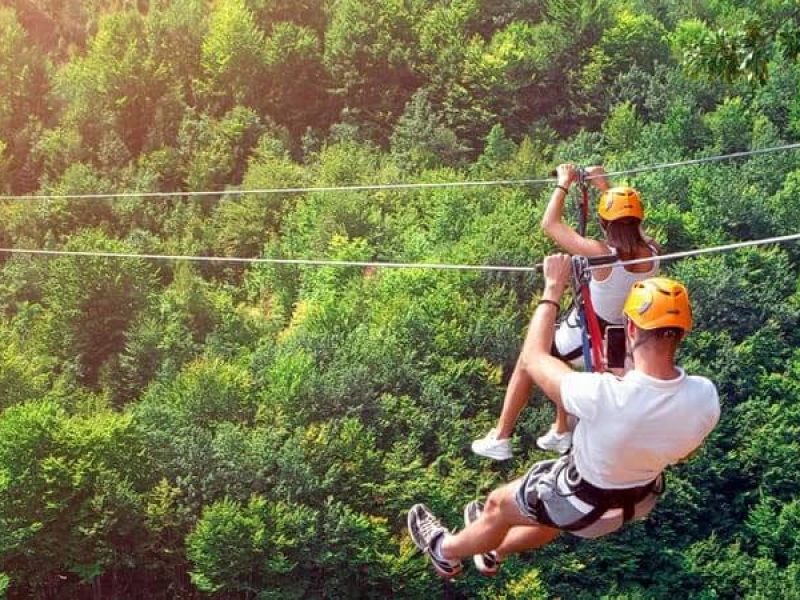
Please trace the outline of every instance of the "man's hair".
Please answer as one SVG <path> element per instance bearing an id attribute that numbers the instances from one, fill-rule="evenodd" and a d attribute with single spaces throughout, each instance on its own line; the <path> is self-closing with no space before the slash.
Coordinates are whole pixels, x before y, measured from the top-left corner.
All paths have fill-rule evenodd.
<path id="1" fill-rule="evenodd" d="M 670 327 L 651 329 L 642 329 L 637 327 L 639 334 L 636 344 L 644 344 L 652 340 L 657 340 L 661 342 L 671 341 L 671 350 L 675 352 L 683 337 L 684 331 L 677 327 Z"/>

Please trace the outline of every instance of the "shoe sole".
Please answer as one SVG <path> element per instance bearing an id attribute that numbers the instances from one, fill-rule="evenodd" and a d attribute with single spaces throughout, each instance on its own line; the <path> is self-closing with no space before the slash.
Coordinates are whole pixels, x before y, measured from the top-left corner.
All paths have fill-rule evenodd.
<path id="1" fill-rule="evenodd" d="M 420 547 L 414 537 L 411 533 L 413 531 L 412 524 L 412 518 L 416 511 L 418 506 L 422 506 L 423 508 L 427 508 L 423 505 L 415 504 L 409 510 L 407 514 L 407 527 L 410 537 L 416 548 L 422 552 L 425 552 L 425 548 Z"/>
<path id="2" fill-rule="evenodd" d="M 542 444 L 537 438 L 536 445 L 540 450 L 546 451 L 553 451 L 562 454 L 566 453 L 571 448 L 572 444 L 571 442 L 564 447 L 556 445 Z"/>
<path id="3" fill-rule="evenodd" d="M 508 460 L 514 457 L 512 452 L 507 453 L 495 453 L 491 451 L 487 451 L 476 448 L 474 442 L 471 447 L 473 453 L 479 456 L 491 459 L 491 460 L 500 461 Z"/>
<path id="4" fill-rule="evenodd" d="M 537 444 L 537 446 L 540 450 L 548 452 L 555 452 L 559 454 L 564 454 L 569 451 L 570 447 L 565 448 L 553 447 L 542 446 Z"/>
<path id="5" fill-rule="evenodd" d="M 499 565 L 492 569 L 487 569 L 480 555 L 473 555 L 473 562 L 480 573 L 485 576 L 492 577 L 496 575 L 499 569 Z M 465 526 L 469 527 L 471 523 L 469 516 L 469 507 L 473 504 L 470 501 L 464 508 L 463 514 Z"/>
<path id="6" fill-rule="evenodd" d="M 452 579 L 459 575 L 462 571 L 462 565 L 460 564 L 455 568 L 451 571 L 446 571 L 440 568 L 436 561 L 434 561 L 430 555 L 426 552 L 435 571 L 439 577 L 443 579 L 448 580 Z"/>

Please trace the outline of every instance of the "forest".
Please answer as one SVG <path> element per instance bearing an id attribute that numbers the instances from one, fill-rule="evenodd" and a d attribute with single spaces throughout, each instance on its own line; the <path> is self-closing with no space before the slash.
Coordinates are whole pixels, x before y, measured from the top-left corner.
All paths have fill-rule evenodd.
<path id="1" fill-rule="evenodd" d="M 544 178 L 559 161 L 624 169 L 783 145 L 800 140 L 800 4 L 788 0 L 2 0 L 0 14 L 0 600 L 403 598 L 635 600 L 800 598 L 800 245 L 790 244 L 695 257 L 663 265 L 663 273 L 685 282 L 692 296 L 696 328 L 682 346 L 680 362 L 690 372 L 712 378 L 720 392 L 722 420 L 698 455 L 667 473 L 667 492 L 650 518 L 595 542 L 564 536 L 548 547 L 506 561 L 496 578 L 483 578 L 472 569 L 450 584 L 438 579 L 406 536 L 405 512 L 422 500 L 448 523 L 460 523 L 462 507 L 547 456 L 533 444 L 552 420 L 552 404 L 535 395 L 516 430 L 514 460 L 496 464 L 471 454 L 468 445 L 494 423 L 542 281 L 538 273 L 312 266 L 32 255 L 10 249 L 209 256 L 534 266 L 554 249 L 538 227 L 551 186 L 529 185 L 237 194 L 238 190 Z M 646 229 L 669 252 L 800 232 L 800 154 L 787 151 L 616 178 L 640 190 L 647 209 Z"/>

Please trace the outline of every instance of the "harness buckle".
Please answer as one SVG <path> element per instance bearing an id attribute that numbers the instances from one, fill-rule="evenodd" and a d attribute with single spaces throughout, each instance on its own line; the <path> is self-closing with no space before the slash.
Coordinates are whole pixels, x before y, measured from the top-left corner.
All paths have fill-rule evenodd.
<path id="1" fill-rule="evenodd" d="M 591 272 L 589 269 L 589 259 L 584 256 L 571 256 L 572 268 L 572 280 L 573 286 L 576 290 L 584 285 L 588 284 L 591 278 Z"/>
<path id="2" fill-rule="evenodd" d="M 587 170 L 583 167 L 579 167 L 576 169 L 577 173 L 577 183 L 581 188 L 585 188 L 587 185 L 587 175 L 588 177 Z"/>

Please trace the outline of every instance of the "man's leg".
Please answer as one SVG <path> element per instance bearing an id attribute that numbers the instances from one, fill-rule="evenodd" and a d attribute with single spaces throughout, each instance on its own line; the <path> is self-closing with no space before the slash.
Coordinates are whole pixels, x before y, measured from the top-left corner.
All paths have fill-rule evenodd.
<path id="1" fill-rule="evenodd" d="M 519 547 L 523 542 L 529 543 L 531 548 L 540 546 L 552 540 L 559 532 L 531 524 L 531 520 L 522 514 L 517 506 L 515 496 L 520 484 L 518 480 L 493 491 L 488 497 L 482 515 L 469 526 L 457 534 L 444 536 L 439 549 L 442 557 L 448 560 L 454 560 L 499 549 L 511 530 L 520 527 L 524 532 L 515 532 L 509 543 L 510 548 L 527 549 Z M 535 535 L 532 530 L 547 530 Z M 555 535 L 548 533 L 548 531 L 555 531 Z"/>
<path id="2" fill-rule="evenodd" d="M 507 556 L 530 550 L 534 550 L 551 542 L 559 536 L 561 532 L 560 530 L 540 525 L 529 525 L 525 526 L 513 526 L 508 532 L 500 545 L 495 551 L 497 556 L 497 560 L 504 560 Z"/>

